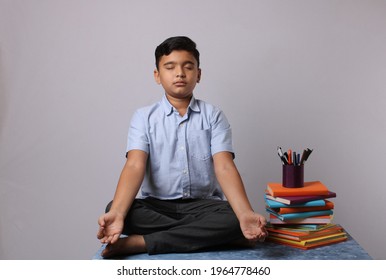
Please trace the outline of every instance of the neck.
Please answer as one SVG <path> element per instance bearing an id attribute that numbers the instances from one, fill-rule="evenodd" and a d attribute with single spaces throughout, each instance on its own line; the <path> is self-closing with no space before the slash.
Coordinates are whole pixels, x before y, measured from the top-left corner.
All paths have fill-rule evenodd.
<path id="1" fill-rule="evenodd" d="M 171 105 L 178 111 L 181 116 L 184 116 L 190 103 L 192 96 L 192 95 L 187 98 L 180 99 L 171 97 L 167 95 L 167 98 Z"/>

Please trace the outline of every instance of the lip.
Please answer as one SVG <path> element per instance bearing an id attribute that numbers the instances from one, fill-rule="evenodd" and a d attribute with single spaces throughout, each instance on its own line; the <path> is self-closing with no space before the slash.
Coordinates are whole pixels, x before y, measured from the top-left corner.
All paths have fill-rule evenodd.
<path id="1" fill-rule="evenodd" d="M 183 81 L 177 81 L 173 83 L 175 86 L 186 86 L 187 83 Z"/>

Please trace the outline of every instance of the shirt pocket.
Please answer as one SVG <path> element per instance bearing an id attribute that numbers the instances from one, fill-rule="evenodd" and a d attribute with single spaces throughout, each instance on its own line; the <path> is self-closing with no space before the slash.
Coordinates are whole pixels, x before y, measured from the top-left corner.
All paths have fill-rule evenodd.
<path id="1" fill-rule="evenodd" d="M 197 160 L 203 160 L 203 161 L 207 160 L 211 158 L 211 133 L 210 129 L 206 129 L 208 130 L 193 130 L 189 132 L 188 139 L 189 153 L 191 157 Z"/>

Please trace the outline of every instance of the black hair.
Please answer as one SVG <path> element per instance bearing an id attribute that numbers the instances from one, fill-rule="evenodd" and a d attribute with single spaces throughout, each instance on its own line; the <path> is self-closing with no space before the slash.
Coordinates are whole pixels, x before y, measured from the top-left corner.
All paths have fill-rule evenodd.
<path id="1" fill-rule="evenodd" d="M 198 68 L 200 63 L 199 58 L 200 54 L 196 47 L 196 43 L 189 38 L 185 36 L 177 36 L 175 37 L 171 37 L 167 39 L 158 46 L 157 47 L 155 51 L 155 56 L 156 68 L 159 69 L 159 62 L 160 60 L 163 55 L 169 55 L 172 51 L 177 50 L 182 50 L 190 52 L 195 58 L 197 60 Z"/>

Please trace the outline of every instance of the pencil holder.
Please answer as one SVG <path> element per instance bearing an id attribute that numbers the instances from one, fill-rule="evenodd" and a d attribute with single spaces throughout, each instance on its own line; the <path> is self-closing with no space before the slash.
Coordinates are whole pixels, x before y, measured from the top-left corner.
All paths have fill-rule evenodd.
<path id="1" fill-rule="evenodd" d="M 304 165 L 283 165 L 282 181 L 282 185 L 285 187 L 290 188 L 299 188 L 304 187 Z"/>

